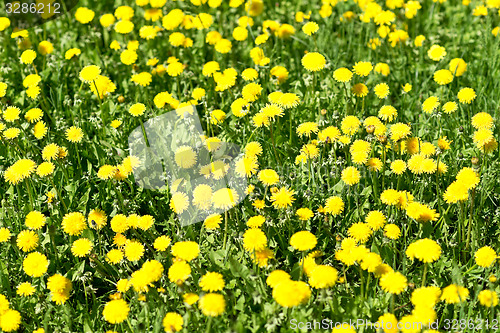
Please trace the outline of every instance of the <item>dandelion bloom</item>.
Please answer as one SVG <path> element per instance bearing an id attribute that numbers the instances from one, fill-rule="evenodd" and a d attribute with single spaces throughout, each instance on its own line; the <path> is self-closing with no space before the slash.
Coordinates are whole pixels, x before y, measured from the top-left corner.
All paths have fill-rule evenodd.
<path id="1" fill-rule="evenodd" d="M 224 288 L 225 284 L 222 274 L 215 272 L 208 272 L 202 276 L 199 281 L 199 284 L 203 291 L 208 292 L 220 291 Z"/>
<path id="2" fill-rule="evenodd" d="M 14 106 L 8 106 L 3 112 L 2 116 L 5 121 L 8 122 L 13 122 L 19 119 L 19 116 L 21 112 L 19 108 Z"/>
<path id="3" fill-rule="evenodd" d="M 81 141 L 83 137 L 83 132 L 81 128 L 75 126 L 71 126 L 70 128 L 66 130 L 66 137 L 68 141 L 75 143 L 81 142 Z"/>
<path id="4" fill-rule="evenodd" d="M 180 314 L 173 312 L 168 312 L 163 319 L 162 322 L 165 332 L 169 333 L 172 332 L 178 332 L 182 330 L 184 322 L 182 317 Z"/>
<path id="5" fill-rule="evenodd" d="M 260 228 L 265 222 L 265 217 L 261 215 L 256 215 L 258 216 L 253 216 L 248 219 L 246 223 L 249 228 Z"/>
<path id="6" fill-rule="evenodd" d="M 307 35 L 310 36 L 317 32 L 319 29 L 318 23 L 311 21 L 307 23 L 302 27 L 302 31 Z"/>
<path id="7" fill-rule="evenodd" d="M 379 282 L 380 286 L 384 291 L 392 294 L 396 294 L 396 295 L 401 293 L 406 289 L 407 285 L 407 281 L 406 277 L 402 274 L 398 272 L 388 272 L 382 276 Z"/>
<path id="8" fill-rule="evenodd" d="M 255 250 L 255 251 L 263 249 L 267 244 L 267 238 L 263 231 L 261 229 L 257 228 L 250 228 L 244 233 L 243 238 L 243 245 L 246 251 L 247 251 L 251 252 Z"/>
<path id="9" fill-rule="evenodd" d="M 294 190 L 290 190 L 285 187 L 282 187 L 271 195 L 271 200 L 273 207 L 280 209 L 282 209 L 287 208 L 287 207 L 292 205 L 293 201 L 295 201 L 295 200 L 294 196 L 295 192 Z"/>
<path id="10" fill-rule="evenodd" d="M 2 313 L 0 317 L 1 318 L 0 323 L 0 329 L 4 332 L 8 332 L 17 331 L 19 328 L 21 324 L 21 314 L 16 310 L 10 309 L 8 309 L 3 312 Z"/>
<path id="11" fill-rule="evenodd" d="M 16 292 L 18 295 L 25 296 L 29 296 L 33 295 L 36 289 L 34 288 L 32 284 L 28 282 L 23 282 L 25 283 L 22 283 L 17 287 Z"/>
<path id="12" fill-rule="evenodd" d="M 301 62 L 305 69 L 312 72 L 318 71 L 324 68 L 326 64 L 326 60 L 324 56 L 319 53 L 315 52 L 310 52 L 303 56 Z"/>
<path id="13" fill-rule="evenodd" d="M 75 17 L 77 21 L 83 24 L 86 24 L 93 20 L 93 19 L 95 16 L 95 12 L 85 7 L 80 7 L 76 10 L 75 15 Z"/>
<path id="14" fill-rule="evenodd" d="M 34 249 L 38 246 L 39 238 L 37 234 L 34 231 L 30 230 L 22 230 L 18 235 L 16 241 L 16 243 L 19 249 L 20 249 L 24 252 L 28 252 Z"/>
<path id="15" fill-rule="evenodd" d="M 484 246 L 477 250 L 474 255 L 476 264 L 481 267 L 485 268 L 489 267 L 494 263 L 497 258 L 497 255 L 495 251 L 489 246 Z"/>
<path id="16" fill-rule="evenodd" d="M 462 302 L 466 300 L 469 296 L 469 291 L 467 288 L 453 284 L 451 284 L 443 289 L 442 292 L 442 296 L 441 294 L 440 300 L 444 301 L 448 304 L 454 304 Z"/>
<path id="17" fill-rule="evenodd" d="M 497 305 L 498 305 L 499 301 L 498 300 L 498 295 L 495 291 L 491 290 L 482 290 L 478 295 L 478 299 L 481 305 L 487 307 L 493 307 Z"/>
<path id="18" fill-rule="evenodd" d="M 487 146 L 491 144 L 496 142 L 496 140 L 494 136 L 492 131 L 490 129 L 482 128 L 474 132 L 473 137 L 473 141 L 476 146 L 480 149 L 482 149 L 486 150 Z"/>
<path id="19" fill-rule="evenodd" d="M 439 98 L 435 96 L 432 96 L 428 98 L 422 103 L 422 108 L 424 112 L 429 114 L 436 110 L 438 107 L 440 103 L 439 100 Z"/>
<path id="20" fill-rule="evenodd" d="M 107 262 L 112 264 L 116 264 L 120 263 L 123 259 L 124 255 L 122 251 L 118 249 L 111 249 L 106 255 L 106 260 Z"/>
<path id="21" fill-rule="evenodd" d="M 297 306 L 304 303 L 308 301 L 311 295 L 311 291 L 309 287 L 306 283 L 302 281 L 298 281 L 288 280 L 284 279 L 282 282 L 277 284 L 273 289 L 272 295 L 277 303 L 284 307 L 292 307 Z"/>
<path id="22" fill-rule="evenodd" d="M 91 241 L 86 238 L 82 238 L 77 240 L 72 244 L 71 251 L 75 256 L 79 257 L 83 257 L 89 254 L 92 249 L 93 245 Z"/>
<path id="23" fill-rule="evenodd" d="M 197 294 L 191 293 L 187 293 L 183 295 L 183 300 L 185 304 L 191 305 L 195 303 L 199 300 L 199 296 Z"/>
<path id="24" fill-rule="evenodd" d="M 474 90 L 474 89 L 467 87 L 465 88 L 463 88 L 458 92 L 457 97 L 458 98 L 460 103 L 465 104 L 469 104 L 476 98 L 476 94 Z"/>
<path id="25" fill-rule="evenodd" d="M 153 247 L 158 251 L 165 251 L 171 243 L 171 239 L 169 236 L 163 235 L 156 238 L 153 244 Z"/>
<path id="26" fill-rule="evenodd" d="M 443 59 L 446 55 L 447 53 L 444 47 L 435 44 L 431 46 L 427 53 L 429 57 L 430 58 L 434 61 L 439 61 Z"/>
<path id="27" fill-rule="evenodd" d="M 45 224 L 47 217 L 38 211 L 30 211 L 32 212 L 28 213 L 25 219 L 25 224 L 28 228 L 36 230 L 41 229 Z"/>
<path id="28" fill-rule="evenodd" d="M 2 82 L 0 82 L 0 97 L 4 97 L 6 95 L 7 87 L 8 87 L 6 83 Z"/>
<path id="29" fill-rule="evenodd" d="M 338 271 L 334 268 L 330 266 L 324 265 L 318 265 L 310 272 L 309 277 L 309 283 L 312 287 L 317 289 L 328 288 L 334 286 L 337 280 L 338 275 Z"/>
<path id="30" fill-rule="evenodd" d="M 394 240 L 399 238 L 401 234 L 401 230 L 400 229 L 397 225 L 393 224 L 387 224 L 384 228 L 384 234 L 387 238 L 392 239 Z"/>
<path id="31" fill-rule="evenodd" d="M 83 231 L 83 230 L 87 228 L 86 220 L 83 214 L 79 212 L 72 212 L 66 214 L 63 218 L 62 223 L 62 227 L 64 232 L 72 236 L 79 236 Z"/>
<path id="32" fill-rule="evenodd" d="M 405 208 L 407 215 L 417 221 L 422 223 L 431 221 L 435 221 L 440 215 L 433 209 L 429 208 L 427 205 L 416 202 L 410 202 Z"/>
<path id="33" fill-rule="evenodd" d="M 223 188 L 214 192 L 211 201 L 215 208 L 219 209 L 223 209 L 225 210 L 234 207 L 238 201 L 239 200 L 239 196 L 235 189 L 228 188 Z"/>
<path id="34" fill-rule="evenodd" d="M 406 251 L 406 255 L 411 259 L 417 258 L 418 259 L 425 263 L 430 263 L 438 260 L 441 254 L 441 247 L 433 240 L 426 238 L 415 241 L 410 244 Z"/>
<path id="35" fill-rule="evenodd" d="M 395 142 L 399 141 L 399 140 L 407 138 L 411 133 L 411 128 L 409 125 L 401 123 L 397 123 L 393 125 L 392 125 L 390 129 L 391 136 L 391 140 Z"/>
<path id="36" fill-rule="evenodd" d="M 269 275 L 266 280 L 266 284 L 273 288 L 279 283 L 286 280 L 290 280 L 290 275 L 286 272 L 282 270 L 273 270 Z"/>
<path id="37" fill-rule="evenodd" d="M 443 112 L 447 114 L 450 114 L 454 112 L 458 109 L 458 106 L 456 102 L 446 102 L 442 107 Z"/>
<path id="38" fill-rule="evenodd" d="M 369 62 L 359 61 L 361 62 L 356 62 L 354 66 L 353 65 L 353 70 L 358 76 L 365 77 L 369 75 L 373 68 L 373 65 Z"/>
<path id="39" fill-rule="evenodd" d="M 471 122 L 473 127 L 478 130 L 479 129 L 483 129 L 483 128 L 487 129 L 491 129 L 493 126 L 494 121 L 492 116 L 489 114 L 485 112 L 479 112 L 472 117 Z"/>
<path id="40" fill-rule="evenodd" d="M 360 173 L 356 168 L 351 166 L 346 168 L 342 171 L 341 178 L 346 184 L 351 186 L 359 183 L 361 177 Z"/>
<path id="41" fill-rule="evenodd" d="M 476 187 L 479 184 L 480 180 L 479 176 L 473 168 L 467 167 L 463 167 L 458 173 L 455 179 L 465 185 L 468 189 L 472 189 Z"/>
<path id="42" fill-rule="evenodd" d="M 80 79 L 81 80 L 87 83 L 91 83 L 95 80 L 97 79 L 98 75 L 102 74 L 101 73 L 101 69 L 98 66 L 94 65 L 90 65 L 85 67 L 81 70 L 79 75 Z"/>
<path id="43" fill-rule="evenodd" d="M 143 115 L 146 110 L 146 106 L 142 103 L 136 103 L 131 106 L 128 111 L 132 116 L 137 117 Z"/>
<path id="44" fill-rule="evenodd" d="M 124 19 L 120 20 L 115 24 L 114 30 L 119 33 L 125 35 L 131 32 L 134 28 L 134 23 L 128 20 L 122 20 Z"/>
<path id="45" fill-rule="evenodd" d="M 35 171 L 36 165 L 32 160 L 28 159 L 21 159 L 16 162 L 5 171 L 4 176 L 5 180 L 11 184 L 15 185 L 27 178 Z"/>
<path id="46" fill-rule="evenodd" d="M 348 82 L 352 79 L 353 73 L 347 68 L 343 67 L 335 70 L 333 74 L 334 79 L 338 82 L 340 82 L 344 83 Z"/>
<path id="47" fill-rule="evenodd" d="M 381 329 L 383 329 L 384 332 L 389 333 L 397 333 L 398 331 L 397 327 L 398 323 L 398 321 L 395 315 L 391 313 L 385 313 L 385 314 L 379 317 L 377 323 Z"/>
<path id="48" fill-rule="evenodd" d="M 332 214 L 334 216 L 338 215 L 342 213 L 344 209 L 344 203 L 342 199 L 337 196 L 328 197 L 325 203 L 324 212 Z"/>
<path id="49" fill-rule="evenodd" d="M 198 304 L 202 312 L 205 316 L 216 317 L 224 313 L 226 304 L 224 297 L 220 294 L 212 293 L 208 293 L 201 297 Z"/>
<path id="50" fill-rule="evenodd" d="M 194 259 L 199 255 L 200 251 L 199 246 L 196 242 L 190 241 L 183 241 L 181 242 L 176 242 L 171 248 L 171 252 L 174 256 L 187 262 L 188 262 Z"/>
<path id="51" fill-rule="evenodd" d="M 204 221 L 204 227 L 209 230 L 215 230 L 220 228 L 220 224 L 222 223 L 222 219 L 221 215 L 217 214 L 210 214 Z"/>
<path id="52" fill-rule="evenodd" d="M 122 299 L 112 300 L 106 303 L 103 310 L 102 315 L 106 321 L 112 324 L 118 324 L 126 320 L 128 316 L 130 309 L 126 301 Z"/>
<path id="53" fill-rule="evenodd" d="M 107 217 L 105 213 L 102 210 L 98 209 L 93 209 L 89 212 L 88 217 L 88 223 L 90 227 L 94 229 L 99 230 L 104 226 L 106 225 Z"/>
<path id="54" fill-rule="evenodd" d="M 279 175 L 274 170 L 270 169 L 264 169 L 259 172 L 258 177 L 261 182 L 265 185 L 267 186 L 271 186 L 277 184 L 279 180 Z"/>
<path id="55" fill-rule="evenodd" d="M 351 136 L 356 133 L 361 125 L 361 121 L 355 116 L 347 116 L 342 120 L 341 125 L 341 129 L 344 134 Z"/>
<path id="56" fill-rule="evenodd" d="M 445 85 L 451 83 L 453 80 L 453 73 L 449 70 L 445 69 L 441 69 L 441 70 L 436 71 L 433 76 L 435 82 L 439 84 L 440 85 Z"/>
<path id="57" fill-rule="evenodd" d="M 359 223 L 355 223 L 349 227 L 348 232 L 349 236 L 355 239 L 357 242 L 362 243 L 366 243 L 373 232 L 372 230 L 367 223 L 357 222 Z"/>
<path id="58" fill-rule="evenodd" d="M 131 65 L 135 63 L 138 57 L 137 53 L 135 51 L 128 49 L 126 50 L 124 50 L 120 55 L 120 60 L 123 64 L 127 65 Z"/>
<path id="59" fill-rule="evenodd" d="M 299 218 L 301 220 L 306 221 L 310 219 L 310 218 L 314 216 L 314 213 L 308 208 L 299 208 L 296 212 L 296 214 Z"/>
<path id="60" fill-rule="evenodd" d="M 149 85 L 152 81 L 152 76 L 150 73 L 146 72 L 141 72 L 141 73 L 133 75 L 131 80 L 136 84 L 144 87 Z"/>
<path id="61" fill-rule="evenodd" d="M 465 72 L 467 68 L 467 64 L 463 59 L 459 58 L 455 58 L 451 60 L 449 64 L 449 69 L 453 74 L 454 75 L 458 77 L 462 76 Z"/>
<path id="62" fill-rule="evenodd" d="M 99 168 L 97 175 L 101 180 L 107 180 L 113 178 L 117 171 L 117 168 L 113 166 L 109 165 L 104 165 Z"/>
<path id="63" fill-rule="evenodd" d="M 141 259 L 144 253 L 144 247 L 140 242 L 136 241 L 130 241 L 126 243 L 124 250 L 125 257 L 130 261 L 137 261 Z"/>
<path id="64" fill-rule="evenodd" d="M 304 251 L 313 249 L 316 245 L 317 243 L 317 239 L 315 235 L 308 231 L 299 231 L 294 234 L 290 239 L 290 245 L 295 249 L 300 251 Z"/>
<path id="65" fill-rule="evenodd" d="M 443 195 L 444 200 L 448 203 L 456 203 L 460 201 L 466 201 L 468 198 L 468 192 L 469 188 L 463 183 L 462 182 L 454 181 L 453 183 L 448 186 Z"/>
<path id="66" fill-rule="evenodd" d="M 23 261 L 23 269 L 26 274 L 32 277 L 39 277 L 46 273 L 48 268 L 49 263 L 45 255 L 38 252 L 29 253 Z"/>
<path id="67" fill-rule="evenodd" d="M 33 50 L 25 50 L 21 55 L 20 60 L 22 64 L 32 64 L 35 59 L 36 59 L 37 55 L 35 51 Z"/>
<path id="68" fill-rule="evenodd" d="M 191 272 L 191 268 L 190 268 L 189 264 L 184 261 L 180 260 L 182 261 L 177 261 L 172 264 L 168 271 L 168 277 L 170 281 L 177 284 L 178 285 L 182 285 L 186 279 L 190 276 Z"/>
<path id="69" fill-rule="evenodd" d="M 10 230 L 4 227 L 3 227 L 1 228 L 0 229 L 0 243 L 3 243 L 9 240 L 11 236 L 11 234 Z"/>
<path id="70" fill-rule="evenodd" d="M 49 278 L 47 282 L 47 287 L 51 293 L 51 300 L 58 304 L 58 305 L 63 304 L 69 299 L 70 294 L 72 287 L 72 281 L 60 274 L 55 274 Z"/>
<path id="71" fill-rule="evenodd" d="M 383 99 L 387 97 L 388 96 L 390 91 L 389 86 L 385 83 L 380 83 L 375 86 L 374 91 L 376 95 L 379 99 Z"/>

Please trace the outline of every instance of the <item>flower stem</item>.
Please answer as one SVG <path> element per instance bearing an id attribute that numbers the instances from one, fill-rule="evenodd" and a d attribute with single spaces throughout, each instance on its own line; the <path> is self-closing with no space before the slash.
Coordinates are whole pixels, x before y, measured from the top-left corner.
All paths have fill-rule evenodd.
<path id="1" fill-rule="evenodd" d="M 63 205 L 65 214 L 68 210 L 68 209 L 61 195 L 59 190 L 56 186 L 54 182 L 52 177 L 50 177 L 50 180 L 52 185 L 56 191 L 58 199 Z"/>
<path id="2" fill-rule="evenodd" d="M 467 229 L 467 234 L 466 245 L 465 249 L 469 249 L 468 248 L 470 244 L 471 234 L 473 215 L 473 209 L 475 194 L 475 189 L 472 190 L 471 198 L 471 202 L 469 218 Z"/>
<path id="3" fill-rule="evenodd" d="M 213 318 L 214 317 L 209 317 L 208 319 L 207 328 L 206 326 L 206 331 L 207 333 L 211 332 L 211 326 Z"/>
<path id="4" fill-rule="evenodd" d="M 425 285 L 427 272 L 428 267 L 428 263 L 424 263 L 424 267 L 422 279 L 422 287 L 426 286 Z"/>
<path id="5" fill-rule="evenodd" d="M 26 183 L 26 185 L 29 197 L 30 205 L 31 212 L 34 208 L 34 202 L 31 187 L 29 183 L 29 179 L 27 179 L 25 183 Z"/>
<path id="6" fill-rule="evenodd" d="M 228 226 L 228 215 L 227 211 L 225 211 L 224 222 L 224 234 L 223 247 L 224 252 L 226 249 Z"/>

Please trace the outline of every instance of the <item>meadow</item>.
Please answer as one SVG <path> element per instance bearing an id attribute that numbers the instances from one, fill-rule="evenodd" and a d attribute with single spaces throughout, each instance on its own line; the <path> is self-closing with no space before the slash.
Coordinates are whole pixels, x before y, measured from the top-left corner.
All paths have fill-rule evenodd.
<path id="1" fill-rule="evenodd" d="M 500 0 L 282 0 L 143 0 L 63 2 L 69 12 L 45 23 L 19 29 L 6 0 L 0 11 L 0 331 L 46 333 L 58 332 L 382 332 L 386 333 L 493 332 L 500 328 L 498 305 L 498 252 L 500 241 L 500 152 L 498 148 L 500 105 Z"/>

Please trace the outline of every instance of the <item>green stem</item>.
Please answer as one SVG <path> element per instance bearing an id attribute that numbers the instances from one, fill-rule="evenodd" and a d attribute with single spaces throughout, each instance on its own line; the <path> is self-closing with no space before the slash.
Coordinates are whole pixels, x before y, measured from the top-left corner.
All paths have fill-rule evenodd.
<path id="1" fill-rule="evenodd" d="M 466 245 L 465 249 L 467 250 L 469 248 L 471 236 L 472 223 L 473 217 L 473 209 L 475 194 L 475 189 L 472 190 L 471 198 L 471 202 L 469 218 L 467 229 L 467 234 Z"/>
<path id="2" fill-rule="evenodd" d="M 299 281 L 303 280 L 302 279 L 302 278 L 304 271 L 304 267 L 305 261 L 304 257 L 304 253 L 302 250 L 301 255 L 301 268 L 299 277 Z"/>
<path id="3" fill-rule="evenodd" d="M 29 197 L 30 205 L 30 210 L 32 211 L 34 208 L 34 202 L 31 187 L 29 183 L 29 179 L 27 179 L 25 183 L 26 183 L 26 185 Z"/>
<path id="4" fill-rule="evenodd" d="M 213 317 L 209 317 L 208 319 L 207 328 L 206 326 L 206 331 L 207 333 L 211 332 L 211 328 Z"/>
<path id="5" fill-rule="evenodd" d="M 276 149 L 275 141 L 273 131 L 273 127 L 271 122 L 270 127 L 270 131 L 272 142 L 275 158 L 277 163 L 280 163 L 280 161 L 279 161 Z"/>
<path id="6" fill-rule="evenodd" d="M 223 248 L 224 252 L 226 249 L 227 238 L 228 226 L 228 215 L 227 211 L 225 211 L 224 226 L 224 233 Z"/>
<path id="7" fill-rule="evenodd" d="M 363 272 L 360 266 L 358 266 L 360 275 L 360 289 L 361 299 L 365 298 L 364 297 L 364 283 Z"/>
<path id="8" fill-rule="evenodd" d="M 59 200 L 63 205 L 65 211 L 64 212 L 64 213 L 68 212 L 68 209 L 60 193 L 60 192 L 56 186 L 54 182 L 52 177 L 48 178 L 50 179 L 52 185 L 56 191 L 57 196 Z"/>
<path id="9" fill-rule="evenodd" d="M 422 279 L 422 287 L 426 286 L 425 285 L 427 272 L 428 267 L 428 263 L 424 263 L 424 267 Z"/>
<path id="10" fill-rule="evenodd" d="M 123 213 L 126 214 L 127 212 L 127 211 L 124 204 L 124 199 L 117 183 L 118 182 L 112 181 L 119 200 L 120 208 L 121 208 Z"/>

